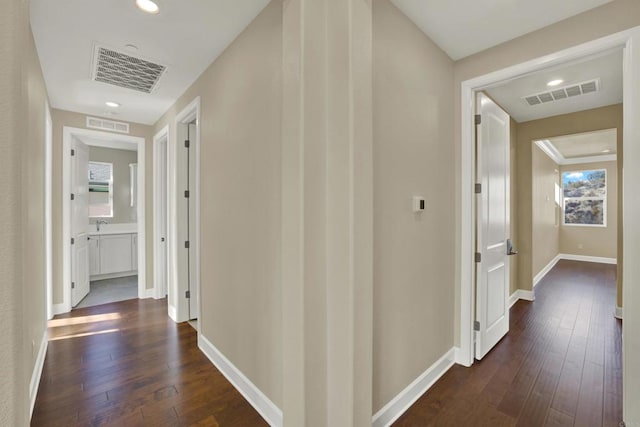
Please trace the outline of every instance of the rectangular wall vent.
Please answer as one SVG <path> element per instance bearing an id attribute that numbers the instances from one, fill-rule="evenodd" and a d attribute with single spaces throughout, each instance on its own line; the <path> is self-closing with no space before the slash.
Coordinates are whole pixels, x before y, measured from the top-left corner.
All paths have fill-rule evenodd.
<path id="1" fill-rule="evenodd" d="M 550 91 L 529 95 L 522 98 L 529 106 L 539 105 L 545 103 L 556 101 L 599 91 L 599 79 L 595 79 L 593 80 L 584 82 L 559 88 Z"/>
<path id="2" fill-rule="evenodd" d="M 155 63 L 141 58 L 96 45 L 94 53 L 94 58 L 92 70 L 92 79 L 96 81 L 134 90 L 146 93 L 151 93 L 156 87 L 159 80 L 166 70 L 166 66 Z"/>
<path id="3" fill-rule="evenodd" d="M 92 117 L 86 117 L 86 127 L 89 128 L 109 131 L 129 134 L 130 131 L 128 123 L 120 122 L 104 119 Z"/>

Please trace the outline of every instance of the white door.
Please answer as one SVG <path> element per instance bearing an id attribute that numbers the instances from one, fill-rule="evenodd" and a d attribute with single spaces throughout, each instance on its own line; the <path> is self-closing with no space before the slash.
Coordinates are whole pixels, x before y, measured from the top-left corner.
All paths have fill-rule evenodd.
<path id="1" fill-rule="evenodd" d="M 475 357 L 481 360 L 509 330 L 509 271 L 508 252 L 512 252 L 509 238 L 510 216 L 509 207 L 510 177 L 509 147 L 510 137 L 510 116 L 484 94 L 477 94 L 477 110 L 480 116 L 480 122 L 477 126 L 477 181 L 481 186 L 477 201 L 477 245 L 476 290 Z"/>
<path id="2" fill-rule="evenodd" d="M 159 240 L 156 244 L 158 253 L 158 270 L 160 273 L 156 283 L 161 291 L 161 297 L 167 296 L 168 289 L 167 288 L 168 277 L 167 264 L 167 251 L 168 249 L 166 240 L 167 232 L 167 211 L 168 207 L 167 202 L 167 139 L 165 138 L 158 143 L 158 176 L 157 191 L 159 209 L 154 213 L 157 215 L 159 224 Z"/>
<path id="3" fill-rule="evenodd" d="M 198 289 L 199 283 L 197 271 L 196 255 L 196 251 L 191 248 L 189 256 L 189 290 L 190 294 L 189 305 L 189 315 L 190 319 L 195 319 L 199 317 L 198 308 L 198 299 L 199 293 Z M 196 164 L 197 160 L 195 154 L 195 149 L 189 148 L 188 171 L 188 187 L 191 194 L 195 194 L 196 182 Z M 196 212 L 195 197 L 188 198 L 188 219 L 189 239 L 194 242 L 196 218 Z M 196 122 L 188 124 L 188 132 L 190 140 L 195 140 L 196 136 Z"/>
<path id="4" fill-rule="evenodd" d="M 71 250 L 71 261 L 72 283 L 71 298 L 72 306 L 76 306 L 89 292 L 90 288 L 89 275 L 89 253 L 88 234 L 89 222 L 88 199 L 88 172 L 89 150 L 85 144 L 75 138 L 73 145 L 71 184 L 72 191 L 71 210 L 71 235 L 72 239 Z"/>

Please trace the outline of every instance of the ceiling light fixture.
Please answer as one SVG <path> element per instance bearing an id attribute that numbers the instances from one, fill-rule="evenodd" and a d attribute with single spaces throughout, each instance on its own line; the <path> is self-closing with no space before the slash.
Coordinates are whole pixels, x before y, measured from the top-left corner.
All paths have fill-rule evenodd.
<path id="1" fill-rule="evenodd" d="M 604 153 L 609 153 L 612 151 L 609 149 L 605 149 L 600 152 Z"/>
<path id="2" fill-rule="evenodd" d="M 554 79 L 556 80 L 549 81 L 547 84 L 547 86 L 554 87 L 552 86 L 556 86 L 564 82 L 562 79 Z"/>
<path id="3" fill-rule="evenodd" d="M 104 103 L 107 105 L 107 106 L 112 108 L 116 108 L 120 107 L 120 104 L 116 102 L 112 101 L 108 101 Z"/>
<path id="4" fill-rule="evenodd" d="M 147 13 L 153 14 L 157 14 L 159 12 L 159 8 L 158 4 L 154 1 L 150 0 L 136 0 L 135 2 L 137 7 L 143 11 Z"/>

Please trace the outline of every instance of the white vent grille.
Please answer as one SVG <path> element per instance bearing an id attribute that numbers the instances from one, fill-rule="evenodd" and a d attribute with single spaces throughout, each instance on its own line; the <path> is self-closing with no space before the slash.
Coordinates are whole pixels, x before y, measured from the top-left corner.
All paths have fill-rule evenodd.
<path id="1" fill-rule="evenodd" d="M 599 79 L 595 79 L 593 80 L 584 82 L 559 88 L 546 92 L 530 95 L 523 97 L 524 101 L 530 106 L 539 105 L 545 103 L 556 101 L 590 93 L 597 92 L 599 89 Z"/>
<path id="2" fill-rule="evenodd" d="M 134 90 L 146 93 L 151 93 L 155 88 L 159 80 L 165 71 L 167 67 L 146 60 L 100 46 L 96 46 L 94 56 L 92 79 L 96 81 Z"/>
<path id="3" fill-rule="evenodd" d="M 128 123 L 120 122 L 104 119 L 92 117 L 86 117 L 86 127 L 89 128 L 109 131 L 114 132 L 124 133 L 128 134 L 130 131 Z"/>

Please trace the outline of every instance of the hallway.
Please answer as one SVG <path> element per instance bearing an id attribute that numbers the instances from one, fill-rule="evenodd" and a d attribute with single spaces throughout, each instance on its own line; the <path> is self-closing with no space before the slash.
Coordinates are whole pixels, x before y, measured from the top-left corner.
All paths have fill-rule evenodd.
<path id="1" fill-rule="evenodd" d="M 535 302 L 519 301 L 511 308 L 510 333 L 481 361 L 476 363 L 470 369 L 455 365 L 393 425 L 400 426 L 452 425 L 498 426 L 540 426 L 544 425 L 581 426 L 618 426 L 622 418 L 622 377 L 621 322 L 613 317 L 616 298 L 616 265 L 610 265 L 571 261 L 560 261 L 535 288 Z"/>
<path id="2" fill-rule="evenodd" d="M 167 300 L 135 299 L 75 310 L 71 314 L 58 316 L 49 322 L 49 345 L 32 420 L 31 426 L 111 425 L 124 426 L 186 426 L 190 425 L 225 426 L 255 426 L 266 425 L 263 419 L 198 349 L 196 331 L 187 323 L 177 324 L 167 317 Z"/>

